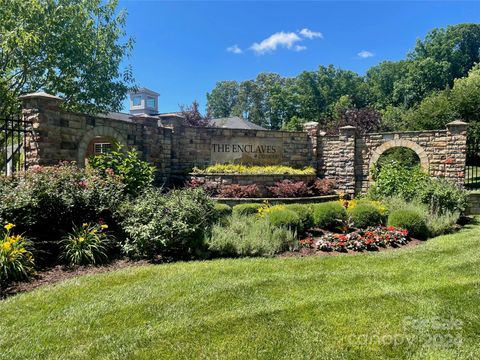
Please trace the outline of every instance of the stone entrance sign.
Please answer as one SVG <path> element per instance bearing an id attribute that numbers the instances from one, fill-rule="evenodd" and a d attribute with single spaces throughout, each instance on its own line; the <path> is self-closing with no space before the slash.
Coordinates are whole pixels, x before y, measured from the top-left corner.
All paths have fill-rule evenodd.
<path id="1" fill-rule="evenodd" d="M 279 138 L 235 137 L 228 138 L 224 137 L 216 137 L 211 139 L 211 163 L 238 163 L 252 165 L 276 165 L 282 163 L 283 153 L 283 140 Z"/>

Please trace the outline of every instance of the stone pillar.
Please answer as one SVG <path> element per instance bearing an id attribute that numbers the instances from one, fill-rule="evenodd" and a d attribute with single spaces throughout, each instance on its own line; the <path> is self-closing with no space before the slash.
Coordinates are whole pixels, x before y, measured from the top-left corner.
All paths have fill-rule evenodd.
<path id="1" fill-rule="evenodd" d="M 61 149 L 61 139 L 54 130 L 55 126 L 50 124 L 49 117 L 50 115 L 59 113 L 60 106 L 63 101 L 61 98 L 42 92 L 23 95 L 19 98 L 22 100 L 22 115 L 24 120 L 31 123 L 31 133 L 26 136 L 25 160 L 27 167 L 33 165 L 53 165 L 59 163 L 58 155 Z M 55 120 L 61 121 L 59 118 Z"/>
<path id="2" fill-rule="evenodd" d="M 318 122 L 308 122 L 303 124 L 303 128 L 304 132 L 307 132 L 309 144 L 309 148 L 308 151 L 310 151 L 312 155 L 312 165 L 315 169 L 318 176 L 319 172 L 319 157 L 321 156 L 321 152 L 318 145 L 319 127 Z"/>
<path id="3" fill-rule="evenodd" d="M 465 175 L 465 169 L 467 145 L 467 132 L 468 124 L 459 120 L 457 120 L 447 124 L 447 158 L 445 161 L 445 179 L 453 181 L 462 186 L 464 185 Z"/>
<path id="4" fill-rule="evenodd" d="M 356 135 L 356 128 L 352 126 L 339 127 L 339 146 L 338 161 L 336 165 L 337 188 L 339 192 L 343 192 L 352 196 L 355 194 L 355 157 Z"/>

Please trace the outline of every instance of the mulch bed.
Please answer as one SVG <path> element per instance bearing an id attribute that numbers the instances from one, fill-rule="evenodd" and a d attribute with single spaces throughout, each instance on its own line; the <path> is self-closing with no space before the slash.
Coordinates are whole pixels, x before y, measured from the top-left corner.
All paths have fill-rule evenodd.
<path id="1" fill-rule="evenodd" d="M 30 291 L 41 286 L 53 284 L 82 275 L 103 273 L 117 270 L 129 267 L 135 267 L 152 263 L 144 260 L 136 261 L 132 261 L 124 259 L 120 259 L 104 265 L 98 266 L 84 266 L 68 267 L 60 265 L 50 268 L 44 270 L 38 271 L 37 275 L 28 282 L 21 282 L 12 284 L 0 294 L 0 298 L 14 295 L 20 293 Z"/>

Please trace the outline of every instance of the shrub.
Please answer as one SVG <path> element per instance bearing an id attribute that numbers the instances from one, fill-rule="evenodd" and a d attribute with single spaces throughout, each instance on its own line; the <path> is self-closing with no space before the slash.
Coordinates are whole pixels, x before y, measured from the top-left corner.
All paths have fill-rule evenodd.
<path id="1" fill-rule="evenodd" d="M 244 216 L 249 215 L 253 215 L 257 213 L 258 211 L 263 205 L 259 203 L 246 203 L 248 204 L 243 204 L 235 205 L 233 208 L 233 214 L 236 215 Z"/>
<path id="2" fill-rule="evenodd" d="M 220 203 L 215 203 L 214 206 L 215 218 L 218 220 L 220 220 L 232 214 L 232 209 L 229 205 Z"/>
<path id="3" fill-rule="evenodd" d="M 429 236 L 426 221 L 425 214 L 415 210 L 411 209 L 394 210 L 389 216 L 388 221 L 388 225 L 403 228 L 408 230 L 410 236 L 420 239 L 425 239 Z"/>
<path id="4" fill-rule="evenodd" d="M 416 197 L 423 203 L 428 205 L 431 212 L 437 213 L 456 212 L 465 212 L 467 201 L 467 195 L 466 191 L 457 186 L 457 185 L 442 179 L 429 179 L 431 180 L 420 184 L 416 193 Z"/>
<path id="5" fill-rule="evenodd" d="M 315 194 L 320 196 L 325 195 L 330 195 L 335 193 L 334 189 L 335 189 L 336 184 L 334 180 L 326 179 L 316 179 L 313 184 L 312 186 L 312 190 Z"/>
<path id="6" fill-rule="evenodd" d="M 277 209 L 271 211 L 268 216 L 269 221 L 273 226 L 280 227 L 284 227 L 294 231 L 297 233 L 303 231 L 302 221 L 297 213 L 292 210 L 286 209 Z"/>
<path id="7" fill-rule="evenodd" d="M 61 258 L 70 265 L 79 265 L 98 264 L 104 262 L 108 259 L 107 252 L 110 242 L 109 238 L 105 230 L 109 227 L 105 224 L 91 224 L 85 223 L 81 226 L 73 226 L 72 233 L 68 234 L 61 242 L 62 248 L 62 253 Z"/>
<path id="8" fill-rule="evenodd" d="M 186 182 L 185 181 L 185 186 L 189 188 L 202 188 L 208 195 L 212 196 L 216 196 L 218 192 L 218 187 L 219 187 L 217 183 L 212 181 L 206 181 L 205 179 L 201 178 L 193 178 Z"/>
<path id="9" fill-rule="evenodd" d="M 375 226 L 383 224 L 383 217 L 380 211 L 374 206 L 370 204 L 366 203 L 360 203 L 354 207 L 350 211 L 350 208 L 348 212 L 351 216 L 354 224 L 357 228 L 365 228 L 371 226 Z"/>
<path id="10" fill-rule="evenodd" d="M 229 185 L 220 185 L 218 188 L 218 196 L 222 198 L 255 198 L 260 196 L 260 190 L 256 184 L 246 185 L 233 184 Z"/>
<path id="11" fill-rule="evenodd" d="M 431 237 L 435 237 L 440 235 L 449 233 L 453 231 L 460 217 L 460 212 L 451 212 L 447 211 L 441 214 L 435 213 L 429 214 L 426 219 L 427 228 Z"/>
<path id="12" fill-rule="evenodd" d="M 273 197 L 286 198 L 297 197 L 301 197 L 308 196 L 312 194 L 312 192 L 305 182 L 301 181 L 295 182 L 288 180 L 284 180 L 279 182 L 276 182 L 274 186 L 268 187 L 268 189 L 273 196 Z"/>
<path id="13" fill-rule="evenodd" d="M 302 204 L 290 204 L 286 206 L 286 208 L 295 212 L 300 218 L 302 225 L 302 230 L 306 230 L 312 227 L 314 223 L 313 218 L 313 210 L 311 206 L 310 205 Z"/>
<path id="14" fill-rule="evenodd" d="M 29 249 L 31 244 L 26 238 L 21 235 L 13 235 L 11 229 L 15 226 L 10 223 L 4 226 L 5 232 L 0 233 L 0 288 L 6 287 L 10 282 L 17 281 L 28 280 L 30 276 L 34 273 L 34 260 L 32 254 Z"/>
<path id="15" fill-rule="evenodd" d="M 208 234 L 215 219 L 214 204 L 202 189 L 189 189 L 175 190 L 163 195 L 159 189 L 148 189 L 145 193 L 126 206 L 121 211 L 123 215 L 122 226 L 128 239 L 123 248 L 129 257 L 148 257 L 152 258 L 157 255 L 167 253 L 176 256 L 192 256 L 199 255 L 204 246 L 204 238 Z"/>
<path id="16" fill-rule="evenodd" d="M 127 193 L 135 195 L 151 185 L 153 183 L 154 177 L 155 167 L 151 166 L 148 162 L 139 159 L 138 152 L 134 149 L 126 151 L 122 151 L 121 147 L 119 147 L 110 152 L 95 156 L 89 158 L 89 165 L 94 169 L 98 170 L 98 173 L 104 176 L 108 176 L 114 174 L 121 176 L 122 180 L 125 184 L 125 189 Z"/>
<path id="17" fill-rule="evenodd" d="M 124 185 L 118 176 L 113 175 L 99 176 L 95 170 L 80 169 L 73 164 L 64 163 L 57 166 L 48 167 L 34 166 L 25 172 L 6 177 L 0 177 L 0 221 L 4 223 L 9 222 L 17 224 L 19 231 L 24 233 L 33 240 L 36 245 L 38 252 L 43 258 L 49 254 L 54 259 L 58 258 L 59 240 L 71 230 L 72 224 L 78 225 L 83 223 L 96 222 L 101 217 L 109 220 L 117 210 L 124 199 Z"/>
<path id="18" fill-rule="evenodd" d="M 287 166 L 278 165 L 266 166 L 251 166 L 239 164 L 214 164 L 216 165 L 211 165 L 203 169 L 197 167 L 193 168 L 192 172 L 198 174 L 220 173 L 225 174 L 227 173 L 232 174 L 279 174 L 302 175 L 314 175 L 316 172 L 313 167 L 306 167 L 302 169 L 297 169 Z"/>
<path id="19" fill-rule="evenodd" d="M 332 229 L 342 221 L 345 221 L 347 217 L 347 213 L 345 209 L 342 205 L 335 201 L 336 202 L 329 202 L 317 204 L 314 205 L 314 213 L 313 211 L 314 224 L 319 227 L 322 228 Z"/>
<path id="20" fill-rule="evenodd" d="M 296 243 L 296 236 L 294 232 L 288 229 L 271 225 L 267 218 L 249 217 L 243 217 L 235 216 L 227 218 L 227 223 L 223 225 L 218 224 L 213 227 L 211 237 L 207 240 L 208 248 L 217 255 L 224 256 L 270 256 L 283 250 L 293 249 Z"/>

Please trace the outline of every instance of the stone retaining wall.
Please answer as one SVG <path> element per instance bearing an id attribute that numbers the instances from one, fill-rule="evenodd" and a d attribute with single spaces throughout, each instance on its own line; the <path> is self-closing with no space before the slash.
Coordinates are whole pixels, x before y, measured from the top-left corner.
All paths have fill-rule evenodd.
<path id="1" fill-rule="evenodd" d="M 169 127 L 162 125 L 160 118 L 123 114 L 94 116 L 67 112 L 61 108 L 62 99 L 42 92 L 23 96 L 23 118 L 32 123 L 33 136 L 27 137 L 26 156 L 27 164 L 54 165 L 61 161 L 77 161 L 80 166 L 84 166 L 86 153 L 96 139 L 109 139 L 128 147 L 135 147 L 143 159 L 157 167 L 157 180 L 167 184 L 177 177 L 182 182 L 194 166 L 201 167 L 217 163 L 243 163 L 259 165 L 286 165 L 298 168 L 313 166 L 317 171 L 317 176 L 335 180 L 339 191 L 350 194 L 358 194 L 366 191 L 371 180 L 369 175 L 373 165 L 386 150 L 396 147 L 408 147 L 416 152 L 424 169 L 434 176 L 447 179 L 463 185 L 466 150 L 467 124 L 457 121 L 448 124 L 446 129 L 429 131 L 382 133 L 359 135 L 355 128 L 348 126 L 340 128 L 338 136 L 325 136 L 316 122 L 306 123 L 303 132 L 295 132 L 191 127 L 176 123 Z M 281 176 L 275 178 L 239 177 L 237 183 L 260 182 L 265 187 L 287 177 Z"/>
<path id="2" fill-rule="evenodd" d="M 480 215 L 480 193 L 470 193 L 468 196 L 468 201 L 466 213 L 468 215 Z"/>

